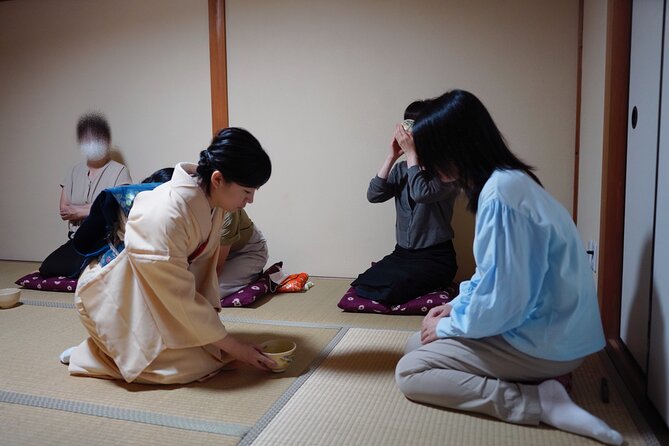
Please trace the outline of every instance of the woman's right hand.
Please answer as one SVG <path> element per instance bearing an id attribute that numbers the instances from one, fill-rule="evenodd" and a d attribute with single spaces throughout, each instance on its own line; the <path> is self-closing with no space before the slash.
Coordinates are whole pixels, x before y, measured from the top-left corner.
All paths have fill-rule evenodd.
<path id="1" fill-rule="evenodd" d="M 394 135 L 394 143 L 407 157 L 407 166 L 411 167 L 418 164 L 418 159 L 412 133 L 407 131 L 403 128 L 402 124 L 397 124 Z"/>
<path id="2" fill-rule="evenodd" d="M 274 361 L 263 354 L 259 346 L 245 343 L 238 340 L 231 335 L 227 335 L 225 338 L 213 344 L 237 360 L 264 371 L 270 371 L 272 367 L 276 367 L 278 365 Z"/>
<path id="3" fill-rule="evenodd" d="M 423 320 L 420 334 L 422 344 L 427 344 L 437 339 L 438 339 L 437 332 L 437 326 L 441 318 L 449 316 L 452 308 L 448 303 L 440 306 L 432 308 L 428 313 Z"/>
<path id="4" fill-rule="evenodd" d="M 392 141 L 390 145 L 390 151 L 389 158 L 390 156 L 393 160 L 393 161 L 397 160 L 400 156 L 404 154 L 404 152 L 395 138 L 394 134 L 393 137 Z"/>

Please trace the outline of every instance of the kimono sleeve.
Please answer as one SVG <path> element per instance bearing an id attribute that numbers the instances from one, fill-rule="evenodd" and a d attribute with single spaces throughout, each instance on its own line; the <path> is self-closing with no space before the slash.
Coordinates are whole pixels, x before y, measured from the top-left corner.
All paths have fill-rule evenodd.
<path id="1" fill-rule="evenodd" d="M 221 228 L 220 243 L 222 245 L 232 245 L 240 239 L 240 211 L 232 212 L 226 211 L 224 215 L 224 221 L 222 229 Z"/>
<path id="2" fill-rule="evenodd" d="M 134 212 L 137 207 L 144 208 L 143 194 L 139 194 L 126 225 L 125 250 L 134 280 L 141 291 L 142 297 L 150 311 L 157 331 L 168 348 L 184 348 L 209 344 L 219 340 L 227 335 L 216 310 L 203 294 L 196 287 L 196 278 L 189 268 L 189 240 L 198 235 L 194 229 L 195 221 L 169 207 L 159 210 L 149 208 Z M 211 274 L 215 274 L 215 264 L 218 250 L 208 250 Z M 218 245 L 218 239 L 207 242 Z M 216 282 L 204 279 L 203 283 Z"/>

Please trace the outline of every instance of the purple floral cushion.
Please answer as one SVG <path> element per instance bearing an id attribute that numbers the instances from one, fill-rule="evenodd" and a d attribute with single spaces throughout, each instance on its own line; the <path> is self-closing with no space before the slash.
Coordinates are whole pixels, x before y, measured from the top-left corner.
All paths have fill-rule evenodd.
<path id="1" fill-rule="evenodd" d="M 455 295 L 457 288 L 451 287 L 447 290 L 431 292 L 413 299 L 405 303 L 398 305 L 389 306 L 379 302 L 363 298 L 357 295 L 353 286 L 344 295 L 338 304 L 338 307 L 347 312 L 378 313 L 383 314 L 406 315 L 424 315 L 432 308 L 447 303 L 452 300 Z"/>
<path id="2" fill-rule="evenodd" d="M 227 296 L 221 299 L 221 307 L 241 307 L 250 305 L 256 301 L 260 297 L 268 293 L 270 290 L 269 280 L 265 275 L 257 281 L 246 286 L 238 291 Z"/>
<path id="3" fill-rule="evenodd" d="M 77 285 L 77 279 L 73 279 L 62 276 L 52 277 L 42 277 L 39 272 L 34 272 L 20 278 L 14 283 L 28 289 L 47 291 L 70 292 L 74 292 Z"/>
<path id="4" fill-rule="evenodd" d="M 272 282 L 271 277 L 275 273 L 280 272 L 283 265 L 283 261 L 279 261 L 264 271 L 258 280 L 227 296 L 221 298 L 221 307 L 241 307 L 250 305 L 258 299 L 266 294 L 275 292 L 277 284 Z"/>

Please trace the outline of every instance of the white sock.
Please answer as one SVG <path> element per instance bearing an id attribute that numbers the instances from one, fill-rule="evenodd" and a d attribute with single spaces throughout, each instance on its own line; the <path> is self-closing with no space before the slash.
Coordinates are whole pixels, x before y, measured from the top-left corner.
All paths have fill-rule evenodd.
<path id="1" fill-rule="evenodd" d="M 603 421 L 587 412 L 572 401 L 563 386 L 555 380 L 548 380 L 538 385 L 540 404 L 542 412 L 541 421 L 558 429 L 593 438 L 603 443 L 617 446 L 623 444 L 623 437 L 616 431 L 612 429 Z"/>
<path id="2" fill-rule="evenodd" d="M 72 351 L 77 347 L 75 346 L 68 348 L 62 352 L 59 356 L 59 358 L 60 362 L 66 365 L 69 365 L 71 355 Z"/>

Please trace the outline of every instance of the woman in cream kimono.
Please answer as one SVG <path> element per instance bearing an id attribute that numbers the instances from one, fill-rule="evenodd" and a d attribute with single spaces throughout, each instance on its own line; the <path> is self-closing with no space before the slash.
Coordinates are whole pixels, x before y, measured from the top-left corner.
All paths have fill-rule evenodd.
<path id="1" fill-rule="evenodd" d="M 172 180 L 154 189 L 137 195 L 126 225 L 125 248 L 111 263 L 102 268 L 95 261 L 81 275 L 75 295 L 75 304 L 82 322 L 90 337 L 79 345 L 62 353 L 61 361 L 68 363 L 71 374 L 124 380 L 128 382 L 167 384 L 190 382 L 207 378 L 235 359 L 264 370 L 276 364 L 260 352 L 260 348 L 243 342 L 228 334 L 219 317 L 220 299 L 216 267 L 224 212 L 240 210 L 253 201 L 255 190 L 267 181 L 271 172 L 271 161 L 256 139 L 247 131 L 237 128 L 227 128 L 218 133 L 208 148 L 201 152 L 198 165 L 183 163 L 176 165 Z"/>

